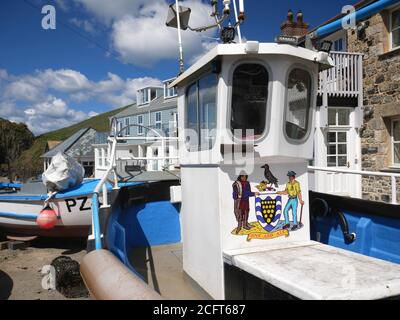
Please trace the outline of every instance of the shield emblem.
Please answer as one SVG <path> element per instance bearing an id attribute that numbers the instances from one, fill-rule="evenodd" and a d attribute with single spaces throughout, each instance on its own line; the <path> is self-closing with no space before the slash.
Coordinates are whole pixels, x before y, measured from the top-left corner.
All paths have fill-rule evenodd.
<path id="1" fill-rule="evenodd" d="M 256 198 L 256 215 L 259 223 L 266 231 L 270 232 L 274 231 L 279 223 L 281 217 L 282 207 L 282 200 L 281 196 L 273 197 L 267 196 L 269 197 L 260 197 Z"/>

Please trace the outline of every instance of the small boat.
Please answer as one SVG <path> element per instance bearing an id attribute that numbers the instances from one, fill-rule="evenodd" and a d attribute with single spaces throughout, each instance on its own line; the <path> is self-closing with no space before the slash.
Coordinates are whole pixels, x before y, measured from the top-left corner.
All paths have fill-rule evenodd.
<path id="1" fill-rule="evenodd" d="M 87 237 L 90 233 L 91 223 L 91 198 L 95 188 L 100 180 L 85 180 L 79 186 L 56 194 L 50 200 L 46 189 L 42 183 L 29 183 L 21 186 L 21 191 L 16 193 L 8 194 L 0 194 L 0 232 L 10 236 L 33 236 L 56 237 Z M 37 220 L 44 207 L 45 202 L 49 199 L 48 203 L 55 212 L 58 218 L 57 223 L 54 228 L 48 229 L 43 229 L 37 224 Z M 111 184 L 107 183 L 107 194 L 111 198 L 119 191 L 113 189 Z M 137 183 L 120 183 L 118 187 L 129 187 Z"/>
<path id="2" fill-rule="evenodd" d="M 21 189 L 22 185 L 23 184 L 15 183 L 0 183 L 0 194 L 6 192 L 16 192 Z"/>

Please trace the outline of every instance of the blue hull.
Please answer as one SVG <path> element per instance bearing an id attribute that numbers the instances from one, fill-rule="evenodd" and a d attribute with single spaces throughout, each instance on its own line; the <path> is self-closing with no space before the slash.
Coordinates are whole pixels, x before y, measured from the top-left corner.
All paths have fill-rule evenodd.
<path id="1" fill-rule="evenodd" d="M 105 241 L 107 249 L 109 250 L 132 271 L 137 273 L 130 260 L 131 253 L 136 248 L 149 248 L 156 246 L 181 243 L 181 235 L 179 206 L 171 204 L 169 190 L 171 185 L 177 185 L 177 182 L 158 182 L 156 183 L 144 184 L 129 188 L 122 189 L 112 207 L 112 211 L 106 223 Z"/>
<path id="2" fill-rule="evenodd" d="M 342 212 L 348 223 L 348 228 L 350 233 L 355 233 L 356 237 L 355 241 L 351 243 L 345 240 L 339 216 L 335 213 L 329 214 L 323 217 L 316 217 L 311 210 L 311 235 L 312 239 L 329 245 L 387 261 L 400 264 L 400 210 L 399 206 L 360 200 L 352 199 L 329 195 L 313 193 L 312 191 L 311 196 L 311 201 L 317 198 L 325 200 L 330 208 L 335 208 Z"/>

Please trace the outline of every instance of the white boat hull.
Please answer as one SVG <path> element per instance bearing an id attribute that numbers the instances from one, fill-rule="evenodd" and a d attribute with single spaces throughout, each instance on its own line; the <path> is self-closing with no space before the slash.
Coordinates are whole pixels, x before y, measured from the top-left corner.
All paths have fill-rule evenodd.
<path id="1" fill-rule="evenodd" d="M 43 207 L 43 200 L 30 201 L 16 200 L 0 201 L 0 212 L 3 216 L 0 215 L 0 232 L 9 235 L 24 235 L 37 236 L 60 237 L 86 237 L 90 234 L 92 220 L 91 215 L 91 208 L 92 202 L 90 196 L 81 196 L 62 199 L 57 199 L 51 202 L 51 206 L 59 217 L 59 219 L 55 227 L 49 230 L 43 230 L 38 226 L 34 217 L 39 215 Z M 8 214 L 10 216 L 3 217 Z"/>

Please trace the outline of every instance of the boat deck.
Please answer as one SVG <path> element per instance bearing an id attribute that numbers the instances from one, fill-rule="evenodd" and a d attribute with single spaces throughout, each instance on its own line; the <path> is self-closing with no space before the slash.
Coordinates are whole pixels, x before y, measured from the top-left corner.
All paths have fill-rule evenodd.
<path id="1" fill-rule="evenodd" d="M 227 264 L 245 272 L 252 276 L 262 280 L 268 285 L 278 289 L 293 298 L 305 300 L 376 300 L 400 297 L 400 265 L 369 257 L 314 242 L 302 243 L 272 247 L 267 250 L 263 248 L 248 250 L 235 250 L 224 253 L 224 259 Z"/>
<path id="2" fill-rule="evenodd" d="M 196 283 L 183 271 L 183 267 L 182 244 L 168 245 L 155 247 L 139 248 L 133 249 L 130 253 L 130 261 L 132 265 L 145 281 L 149 285 L 156 291 L 161 294 L 162 298 L 173 300 L 211 300 L 212 298 Z"/>

